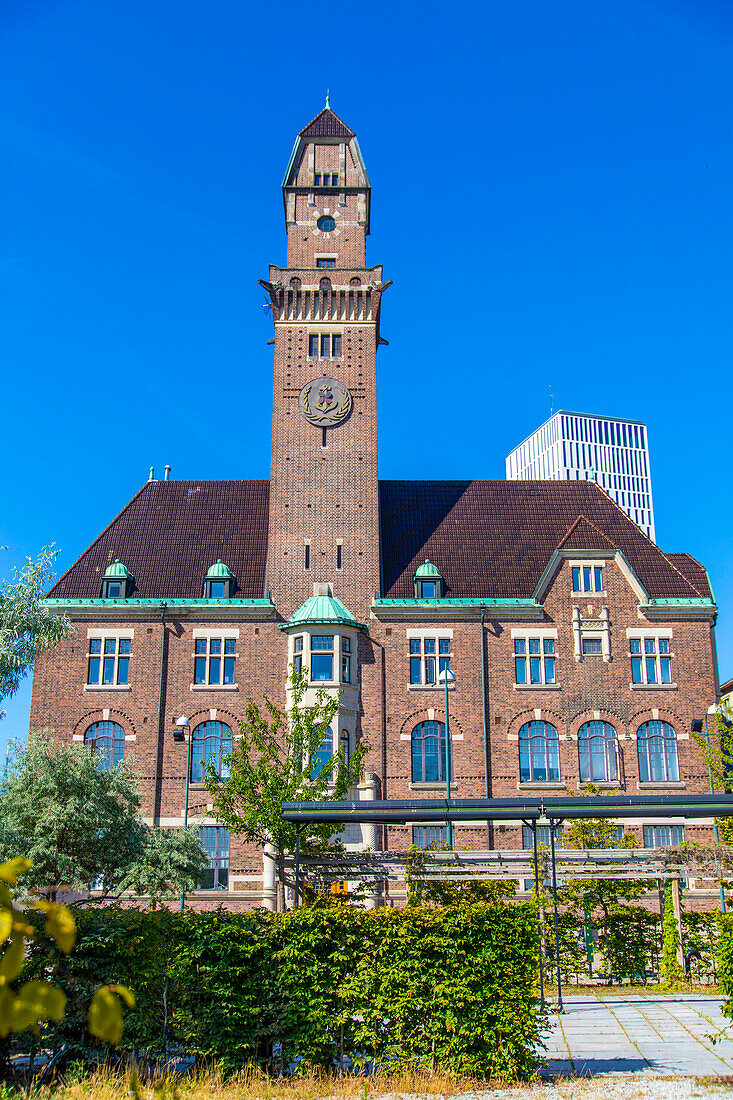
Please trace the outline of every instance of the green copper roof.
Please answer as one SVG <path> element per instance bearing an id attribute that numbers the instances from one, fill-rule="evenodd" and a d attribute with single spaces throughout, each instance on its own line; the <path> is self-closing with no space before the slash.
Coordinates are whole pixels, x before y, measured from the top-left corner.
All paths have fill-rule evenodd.
<path id="1" fill-rule="evenodd" d="M 358 629 L 365 629 L 354 617 L 342 601 L 333 596 L 318 595 L 308 598 L 305 602 L 290 618 L 287 623 L 283 624 L 282 630 L 308 624 L 319 624 L 346 625 Z"/>
<path id="2" fill-rule="evenodd" d="M 108 566 L 104 574 L 104 579 L 118 578 L 131 579 L 131 575 L 125 565 L 117 558 L 113 563 Z"/>
<path id="3" fill-rule="evenodd" d="M 442 576 L 436 567 L 426 558 L 425 562 L 417 568 L 415 575 L 416 578 L 437 578 L 442 579 Z"/>
<path id="4" fill-rule="evenodd" d="M 205 580 L 220 579 L 232 579 L 233 575 L 227 565 L 223 563 L 221 559 L 217 559 L 219 560 L 209 568 L 206 574 Z"/>

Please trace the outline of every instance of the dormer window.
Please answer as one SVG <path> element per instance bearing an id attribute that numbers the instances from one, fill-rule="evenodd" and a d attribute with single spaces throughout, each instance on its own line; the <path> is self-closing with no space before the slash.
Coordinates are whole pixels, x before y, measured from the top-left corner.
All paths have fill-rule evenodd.
<path id="1" fill-rule="evenodd" d="M 113 599 L 122 599 L 126 598 L 132 585 L 133 579 L 126 566 L 117 558 L 106 570 L 102 582 L 102 598 Z"/>
<path id="2" fill-rule="evenodd" d="M 232 597 L 234 578 L 229 568 L 220 559 L 208 569 L 204 582 L 204 598 L 211 599 L 228 599 Z"/>
<path id="3" fill-rule="evenodd" d="M 427 558 L 424 563 L 418 568 L 414 576 L 415 599 L 437 599 L 442 597 L 444 593 L 444 581 L 438 570 Z"/>

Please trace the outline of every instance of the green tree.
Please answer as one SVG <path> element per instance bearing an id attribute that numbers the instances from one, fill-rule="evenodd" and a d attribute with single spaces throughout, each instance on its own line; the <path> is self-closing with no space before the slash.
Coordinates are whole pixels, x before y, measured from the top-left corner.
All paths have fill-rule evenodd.
<path id="1" fill-rule="evenodd" d="M 367 744 L 359 743 L 349 759 L 342 746 L 318 772 L 311 767 L 311 762 L 338 710 L 340 697 L 319 688 L 313 706 L 306 706 L 303 701 L 308 686 L 305 674 L 293 672 L 290 681 L 292 707 L 287 711 L 281 710 L 264 694 L 262 710 L 250 697 L 231 753 L 225 761 L 229 768 L 229 778 L 222 782 L 212 761 L 207 763 L 204 781 L 213 800 L 217 820 L 247 841 L 274 848 L 278 882 L 285 884 L 283 859 L 285 852 L 294 852 L 297 826 L 281 819 L 281 803 L 308 800 L 344 799 L 349 789 L 361 780 Z M 300 846 L 303 853 L 322 851 L 339 829 L 339 825 L 307 823 L 301 827 Z"/>
<path id="2" fill-rule="evenodd" d="M 207 860 L 193 831 L 150 829 L 141 818 L 141 798 L 129 767 L 123 763 L 108 770 L 100 770 L 98 757 L 87 746 L 56 743 L 44 735 L 34 734 L 24 748 L 18 748 L 10 768 L 6 789 L 0 795 L 0 860 L 24 852 L 31 865 L 22 877 L 22 885 L 54 901 L 60 888 L 86 894 L 93 882 L 102 891 L 97 900 L 107 900 L 129 889 L 149 895 L 152 901 L 192 888 Z"/>
<path id="3" fill-rule="evenodd" d="M 42 604 L 44 589 L 53 576 L 52 565 L 58 553 L 51 546 L 43 549 L 35 561 L 29 559 L 25 567 L 15 571 L 12 582 L 0 581 L 0 700 L 12 696 L 31 667 L 38 652 L 52 648 L 75 631 L 69 619 L 54 614 Z"/>
<path id="4" fill-rule="evenodd" d="M 733 793 L 733 712 L 727 704 L 721 704 L 714 715 L 707 715 L 707 732 L 692 732 L 691 737 L 695 741 L 708 769 L 712 786 L 717 790 L 728 794 Z M 729 846 L 733 846 L 733 819 L 729 818 L 716 819 L 720 841 Z"/>

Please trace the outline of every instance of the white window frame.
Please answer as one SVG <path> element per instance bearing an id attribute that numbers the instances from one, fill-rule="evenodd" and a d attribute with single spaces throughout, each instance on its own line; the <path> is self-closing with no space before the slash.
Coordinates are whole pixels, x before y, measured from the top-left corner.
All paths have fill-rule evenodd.
<path id="1" fill-rule="evenodd" d="M 571 579 L 571 590 L 573 596 L 602 596 L 607 594 L 605 583 L 605 577 L 603 571 L 608 567 L 608 562 L 604 560 L 592 559 L 586 560 L 570 560 L 569 563 Z M 572 577 L 573 577 L 572 570 L 576 568 L 580 570 L 580 579 L 582 583 L 584 579 L 583 569 L 591 568 L 591 588 L 587 589 L 583 587 L 578 589 L 574 588 Z M 602 573 L 601 579 L 603 587 L 599 588 L 595 588 L 595 569 L 600 568 Z"/>
<path id="2" fill-rule="evenodd" d="M 514 687 L 519 690 L 536 689 L 547 686 L 554 687 L 558 684 L 557 673 L 557 663 L 558 659 L 557 646 L 557 629 L 553 628 L 523 629 L 513 628 L 511 632 L 513 671 L 515 675 Z M 540 658 L 541 680 L 535 683 L 531 682 L 529 678 L 523 683 L 516 681 L 516 664 L 517 658 L 524 657 L 526 664 L 526 674 L 531 677 L 529 660 L 531 656 Z M 554 659 L 555 673 L 555 678 L 549 682 L 546 678 L 545 663 L 546 656 Z M 540 640 L 540 654 L 529 654 L 529 640 Z M 515 648 L 517 640 L 525 642 L 525 654 L 517 653 Z M 553 641 L 553 653 L 545 654 L 545 640 Z"/>
<path id="3" fill-rule="evenodd" d="M 640 658 L 641 664 L 642 680 L 638 682 L 633 682 L 633 674 L 630 683 L 631 690 L 645 688 L 667 690 L 677 687 L 672 671 L 672 663 L 675 658 L 672 644 L 673 632 L 671 628 L 653 629 L 627 628 L 629 669 L 633 658 Z M 662 681 L 660 657 L 669 658 L 671 680 L 667 682 Z M 649 681 L 647 671 L 647 661 L 648 657 L 653 657 L 657 676 L 656 681 Z M 646 639 L 653 639 L 655 643 L 655 654 L 647 654 L 645 650 L 645 643 Z M 659 645 L 660 639 L 668 641 L 669 645 L 669 653 L 660 654 Z M 640 641 L 640 653 L 631 653 L 631 639 Z"/>
<path id="4" fill-rule="evenodd" d="M 308 347 L 307 358 L 311 360 L 317 360 L 325 362 L 338 361 L 344 359 L 344 326 L 336 324 L 332 325 L 323 324 L 316 326 L 308 326 L 307 336 L 308 342 Z M 321 350 L 322 340 L 322 336 L 329 336 L 331 352 L 327 356 L 322 354 Z M 340 337 L 341 341 L 341 351 L 337 356 L 332 353 L 334 335 Z M 313 336 L 316 336 L 318 341 L 318 350 L 316 355 L 310 354 L 310 341 Z"/>
<path id="5" fill-rule="evenodd" d="M 132 642 L 134 638 L 134 629 L 107 629 L 89 628 L 87 632 L 87 646 L 84 690 L 101 691 L 126 691 L 131 689 L 130 678 L 130 660 L 132 656 Z M 114 678 L 112 683 L 107 684 L 103 683 L 104 667 L 104 660 L 111 657 L 114 661 Z M 120 656 L 128 659 L 128 674 L 127 683 L 123 684 L 118 683 Z M 91 658 L 99 658 L 99 680 L 95 682 L 89 682 L 89 663 Z M 126 654 L 119 654 L 119 644 L 122 640 L 130 642 L 130 652 Z M 115 650 L 113 654 L 105 654 L 104 649 L 106 640 L 113 640 L 115 644 Z M 101 642 L 99 654 L 91 653 L 91 644 L 92 640 Z"/>
<path id="6" fill-rule="evenodd" d="M 406 634 L 408 681 L 409 689 L 414 690 L 421 689 L 444 690 L 444 685 L 439 682 L 440 668 L 440 660 L 448 658 L 448 668 L 452 668 L 454 655 L 453 644 L 453 631 L 449 629 L 443 630 L 433 628 L 431 629 L 407 629 Z M 412 661 L 420 659 L 420 682 L 412 683 Z M 435 663 L 435 681 L 427 681 L 428 659 L 433 659 Z M 425 652 L 425 643 L 426 639 L 435 643 L 435 650 L 433 654 Z M 449 652 L 439 653 L 441 640 L 449 642 Z M 412 653 L 412 643 L 417 641 L 420 645 L 420 653 Z M 454 684 L 448 683 L 449 690 L 453 690 Z"/>
<path id="7" fill-rule="evenodd" d="M 237 670 L 239 629 L 193 629 L 193 679 L 190 686 L 193 691 L 211 690 L 218 691 L 229 691 L 239 689 L 236 677 Z M 224 683 L 224 663 L 225 657 L 235 659 L 235 680 L 231 683 Z M 210 682 L 210 661 L 212 657 L 220 659 L 220 678 L 218 682 Z M 195 675 L 196 659 L 205 658 L 205 681 L 201 683 L 196 683 Z M 221 652 L 217 654 L 210 654 L 210 644 L 212 640 L 221 640 Z M 196 653 L 196 645 L 198 641 L 206 641 L 206 654 Z M 235 640 L 235 653 L 225 653 L 225 642 Z"/>

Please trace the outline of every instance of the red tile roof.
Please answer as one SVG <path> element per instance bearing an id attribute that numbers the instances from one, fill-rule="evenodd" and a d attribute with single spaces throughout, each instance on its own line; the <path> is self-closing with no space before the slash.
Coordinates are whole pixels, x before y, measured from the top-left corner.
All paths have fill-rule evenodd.
<path id="1" fill-rule="evenodd" d="M 355 136 L 353 131 L 328 107 L 322 110 L 304 129 L 300 131 L 300 136 L 304 138 L 330 137 L 343 138 L 348 141 Z"/>
<path id="2" fill-rule="evenodd" d="M 609 543 L 622 551 L 652 598 L 695 597 L 701 593 L 596 483 L 584 481 L 510 481 L 414 482 L 384 481 L 380 483 L 380 499 L 384 595 L 389 598 L 412 598 L 414 570 L 427 557 L 436 564 L 445 580 L 448 594 L 460 598 L 530 598 L 552 554 L 579 519 L 586 521 L 577 527 L 587 534 L 592 523 L 602 533 L 597 540 L 599 548 L 606 549 Z"/>
<path id="3" fill-rule="evenodd" d="M 534 481 L 385 482 L 380 483 L 381 544 L 385 597 L 412 599 L 414 571 L 427 557 L 438 567 L 447 584 L 447 594 L 459 598 L 529 598 L 556 548 L 562 545 L 572 549 L 621 549 L 651 597 L 692 597 L 711 594 L 703 567 L 687 554 L 664 555 L 596 483 L 588 482 Z M 105 568 L 118 557 L 134 576 L 133 598 L 200 598 L 207 569 L 221 557 L 235 575 L 237 598 L 261 598 L 265 595 L 269 490 L 267 481 L 160 481 L 147 483 L 50 591 L 57 598 L 99 598 Z"/>
<path id="4" fill-rule="evenodd" d="M 670 561 L 686 578 L 695 588 L 701 596 L 712 596 L 712 591 L 706 570 L 699 562 L 686 552 L 673 552 L 665 554 Z"/>
<path id="5" fill-rule="evenodd" d="M 51 590 L 50 595 L 59 598 L 100 597 L 102 577 L 107 566 L 118 557 L 134 575 L 134 589 L 128 594 L 135 598 L 201 598 L 206 570 L 220 558 L 230 567 L 236 580 L 235 598 L 263 598 L 265 594 L 269 488 L 268 481 L 162 481 L 148 482 Z"/>

